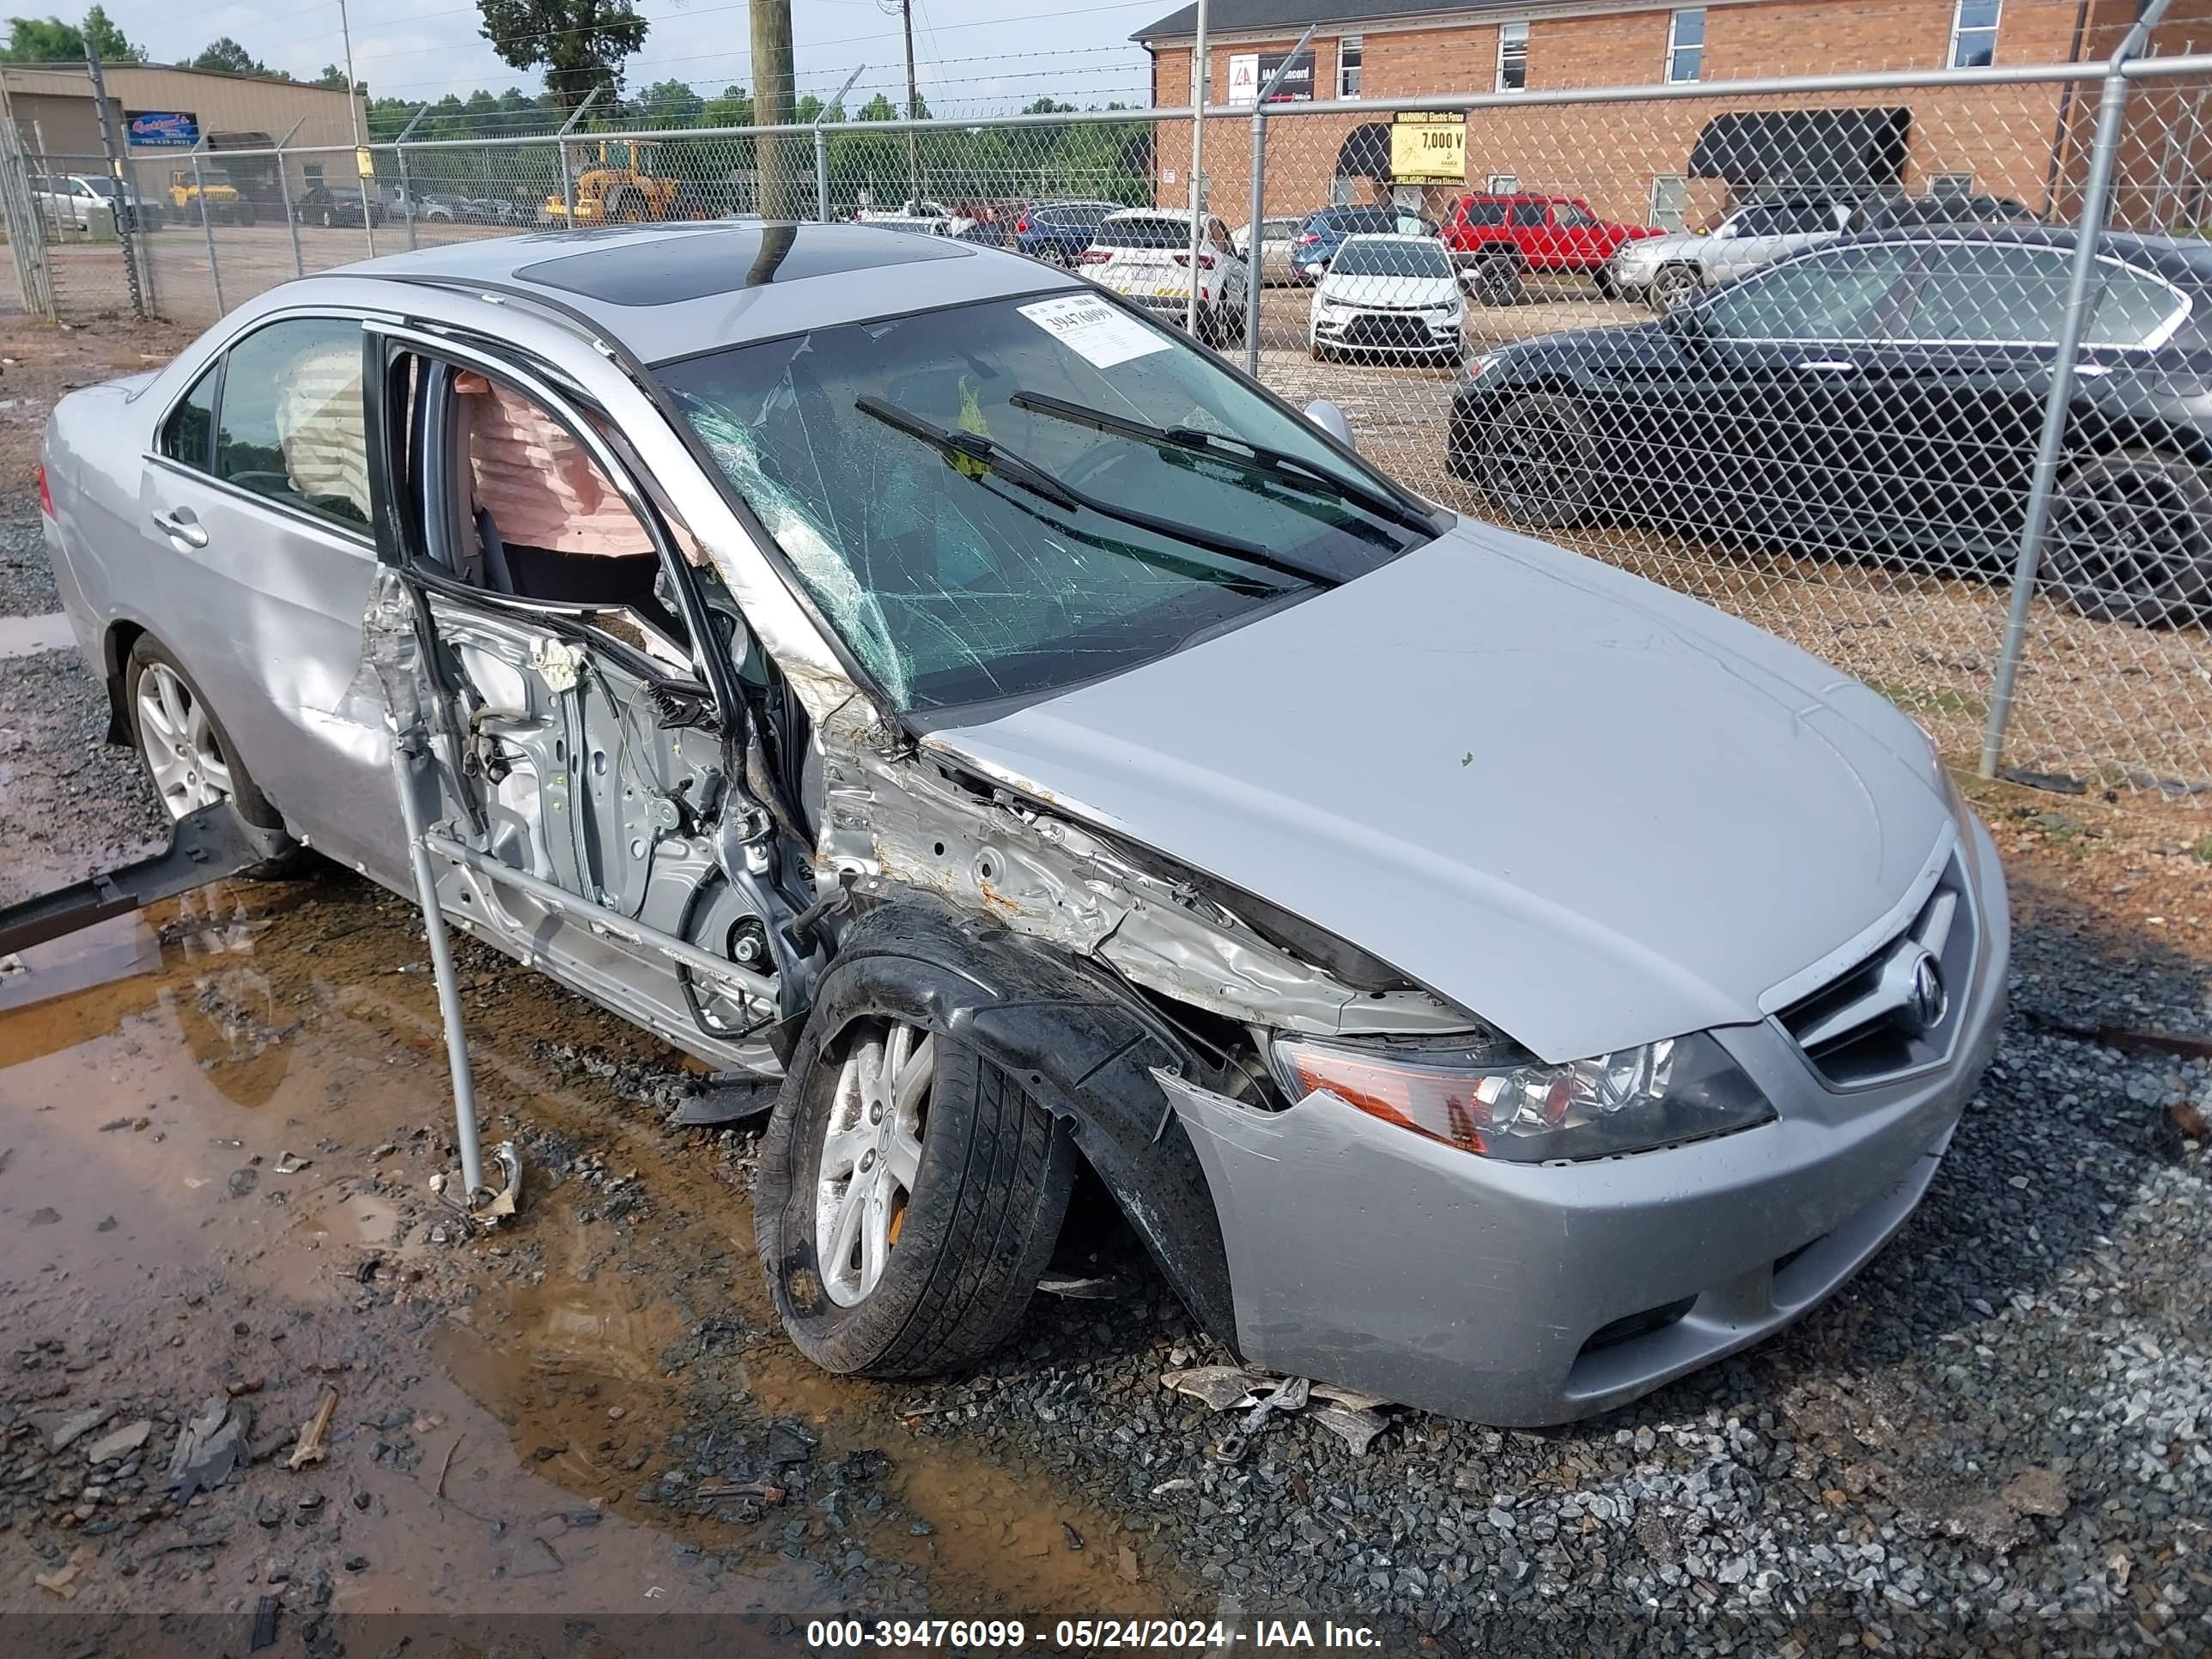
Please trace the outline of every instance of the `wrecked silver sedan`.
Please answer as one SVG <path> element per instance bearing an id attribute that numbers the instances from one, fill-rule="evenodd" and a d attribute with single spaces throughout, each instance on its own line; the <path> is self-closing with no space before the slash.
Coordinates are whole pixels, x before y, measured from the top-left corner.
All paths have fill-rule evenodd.
<path id="1" fill-rule="evenodd" d="M 1912 723 L 1872 691 L 1742 623 L 1614 569 L 1433 507 L 1358 459 L 1334 410 L 1292 412 L 1206 352 L 1078 279 L 1006 253 L 856 227 L 713 225 L 483 240 L 375 261 L 273 290 L 155 374 L 72 394 L 55 410 L 46 447 L 49 545 L 78 639 L 173 811 L 226 800 L 272 860 L 311 846 L 404 891 L 420 854 L 446 918 L 719 1068 L 778 1079 L 755 1209 L 762 1264 L 798 1346 L 835 1371 L 911 1376 L 975 1360 L 1020 1318 L 1087 1165 L 1201 1324 L 1250 1363 L 1500 1425 L 1553 1423 L 1607 1407 L 1769 1334 L 1831 1293 L 1888 1239 L 1925 1192 L 1994 1042 L 2006 988 L 2007 900 L 1995 851 Z"/>

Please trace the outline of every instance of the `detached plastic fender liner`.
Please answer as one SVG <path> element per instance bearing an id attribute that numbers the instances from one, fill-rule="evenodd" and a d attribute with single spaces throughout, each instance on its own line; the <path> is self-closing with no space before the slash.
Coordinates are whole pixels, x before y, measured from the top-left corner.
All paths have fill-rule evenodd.
<path id="1" fill-rule="evenodd" d="M 1211 1191 L 1187 1131 L 1169 1107 L 1153 1071 L 1188 1072 L 1193 1058 L 1174 1034 L 1109 975 L 1059 950 L 920 896 L 874 907 L 849 927 L 817 992 L 805 1039 L 832 1053 L 855 1019 L 890 1012 L 969 1046 L 1019 1077 L 1034 1098 L 1069 1125 L 1074 1139 L 1195 1320 L 1215 1339 L 1235 1347 L 1236 1326 L 1224 1246 Z"/>

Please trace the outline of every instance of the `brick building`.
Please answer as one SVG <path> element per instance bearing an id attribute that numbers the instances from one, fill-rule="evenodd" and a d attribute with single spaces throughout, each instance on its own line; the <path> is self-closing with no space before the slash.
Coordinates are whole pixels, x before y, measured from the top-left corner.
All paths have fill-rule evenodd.
<path id="1" fill-rule="evenodd" d="M 1541 191 L 1586 198 L 1601 215 L 1624 221 L 1702 227 L 1737 199 L 1784 188 L 1964 190 L 2014 198 L 2041 212 L 2066 213 L 2080 176 L 2096 96 L 2094 81 L 1793 96 L 1656 96 L 1587 103 L 1515 102 L 1552 89 L 1723 84 L 1757 77 L 2088 61 L 2109 56 L 2136 15 L 2134 0 L 1712 0 L 1700 6 L 1607 0 L 1209 0 L 1209 103 L 1247 101 L 1310 22 L 1318 24 L 1310 52 L 1278 95 L 1332 107 L 1270 122 L 1266 200 L 1270 215 L 1390 198 L 1436 209 L 1464 187 Z M 2138 91 L 2120 164 L 2120 222 L 2200 223 L 2211 217 L 2212 154 L 2203 82 Z M 1342 104 L 1379 99 L 1495 94 L 1500 102 L 1467 112 L 1465 182 L 1410 184 L 1391 168 L 1389 112 L 1368 118 Z M 1173 107 L 1190 102 L 1195 5 L 1185 5 L 1133 36 L 1151 53 L 1154 104 Z M 1235 223 L 1244 217 L 1249 122 L 1209 121 L 1206 157 L 1215 209 Z M 2212 0 L 2175 0 L 2152 48 L 2164 53 L 2212 49 Z M 1188 200 L 1189 126 L 1163 122 L 1156 146 L 1158 201 L 1180 206 Z"/>

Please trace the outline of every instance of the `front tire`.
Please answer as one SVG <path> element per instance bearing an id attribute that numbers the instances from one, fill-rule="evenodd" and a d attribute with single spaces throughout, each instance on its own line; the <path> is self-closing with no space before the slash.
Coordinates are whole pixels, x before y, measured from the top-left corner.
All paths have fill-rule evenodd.
<path id="1" fill-rule="evenodd" d="M 2054 500 L 2042 581 L 2085 617 L 2142 627 L 2182 624 L 2212 613 L 2212 482 L 2202 468 L 2157 451 L 2130 451 L 2081 460 L 2063 478 Z"/>
<path id="2" fill-rule="evenodd" d="M 1654 274 L 1649 289 L 1650 302 L 1656 310 L 1662 313 L 1671 313 L 1693 301 L 1704 292 L 1703 276 L 1694 266 L 1677 264 L 1663 266 Z"/>
<path id="3" fill-rule="evenodd" d="M 1558 393 L 1539 392 L 1511 399 L 1496 410 L 1480 431 L 1469 461 L 1471 478 L 1504 516 L 1525 526 L 1557 530 L 1580 526 L 1594 517 L 1597 491 L 1596 435 L 1588 416 L 1577 400 Z"/>
<path id="4" fill-rule="evenodd" d="M 856 1021 L 827 1054 L 815 1033 L 804 1033 L 763 1139 L 755 1205 L 756 1241 L 778 1314 L 795 1344 L 812 1362 L 834 1373 L 895 1378 L 933 1374 L 971 1364 L 999 1344 L 1019 1322 L 1056 1242 L 1078 1160 L 1070 1135 L 1005 1070 L 947 1037 L 881 1013 Z"/>

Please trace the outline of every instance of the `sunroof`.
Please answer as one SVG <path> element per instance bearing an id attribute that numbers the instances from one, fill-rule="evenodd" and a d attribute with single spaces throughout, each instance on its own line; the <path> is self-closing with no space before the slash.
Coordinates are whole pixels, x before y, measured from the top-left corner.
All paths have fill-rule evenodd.
<path id="1" fill-rule="evenodd" d="M 969 257 L 967 249 L 919 233 L 801 224 L 794 225 L 747 224 L 679 235 L 641 235 L 627 233 L 608 245 L 545 260 L 517 270 L 517 278 L 616 305 L 648 307 L 684 301 L 756 286 L 927 260 Z"/>

